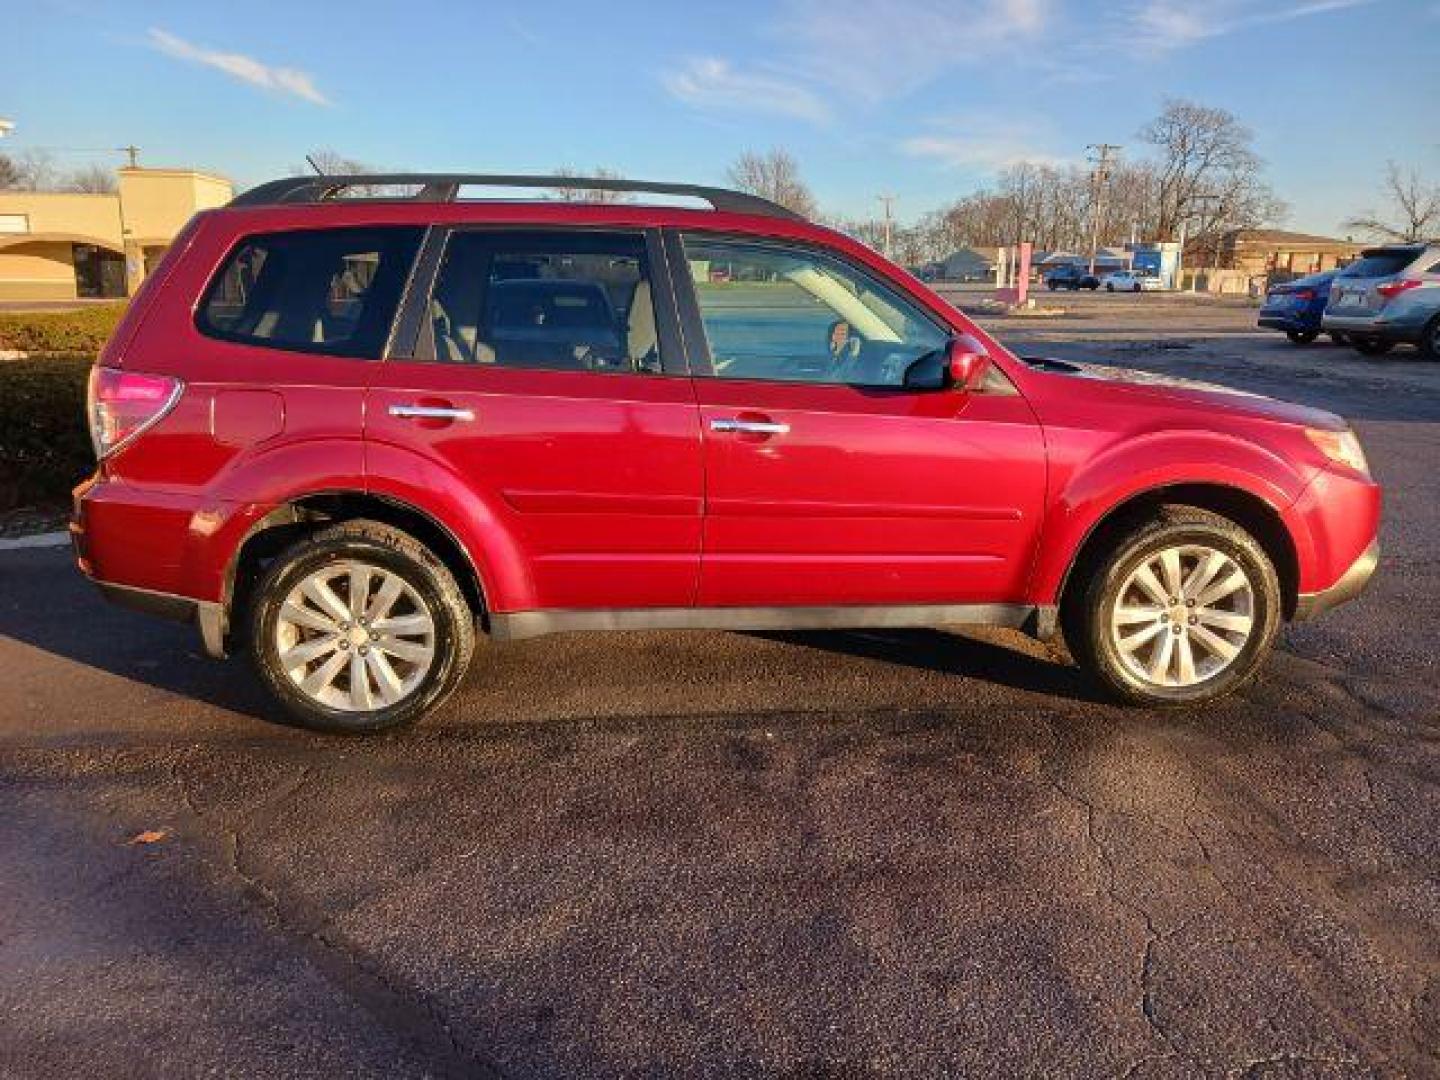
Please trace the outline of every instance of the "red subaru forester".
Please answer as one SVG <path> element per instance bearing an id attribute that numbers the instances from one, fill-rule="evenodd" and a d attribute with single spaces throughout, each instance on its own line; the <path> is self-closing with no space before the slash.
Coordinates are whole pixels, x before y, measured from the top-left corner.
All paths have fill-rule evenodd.
<path id="1" fill-rule="evenodd" d="M 89 415 L 100 467 L 76 492 L 72 530 L 79 567 L 114 600 L 195 621 L 211 655 L 247 646 L 263 681 L 292 714 L 312 728 L 349 732 L 384 730 L 433 709 L 463 678 L 479 631 L 501 641 L 567 630 L 991 625 L 1064 638 L 1072 654 L 1118 696 L 1148 704 L 1203 702 L 1238 688 L 1261 667 L 1282 619 L 1305 618 L 1359 593 L 1375 567 L 1380 496 L 1355 436 L 1337 416 L 1259 397 L 1011 354 L 918 281 L 862 245 L 753 196 L 694 186 L 566 179 L 567 186 L 704 202 L 708 207 L 463 198 L 487 186 L 552 187 L 555 178 L 409 175 L 280 179 L 194 218 L 138 294 L 91 376 Z"/>

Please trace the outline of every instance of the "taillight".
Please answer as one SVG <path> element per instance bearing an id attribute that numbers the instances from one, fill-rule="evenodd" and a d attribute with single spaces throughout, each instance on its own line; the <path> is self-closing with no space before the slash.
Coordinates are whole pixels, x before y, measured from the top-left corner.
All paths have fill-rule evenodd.
<path id="1" fill-rule="evenodd" d="M 129 372 L 96 365 L 91 371 L 87 395 L 87 414 L 92 442 L 97 459 L 103 459 L 162 419 L 177 404 L 183 388 L 181 381 L 173 377 Z"/>
<path id="2" fill-rule="evenodd" d="M 1315 291 L 1308 289 L 1301 289 L 1293 292 L 1293 296 L 1299 300 L 1308 301 L 1315 299 Z"/>
<path id="3" fill-rule="evenodd" d="M 1387 300 L 1391 299 L 1400 294 L 1411 289 L 1419 287 L 1424 283 L 1420 280 L 1407 278 L 1388 282 L 1377 287 L 1376 292 Z"/>

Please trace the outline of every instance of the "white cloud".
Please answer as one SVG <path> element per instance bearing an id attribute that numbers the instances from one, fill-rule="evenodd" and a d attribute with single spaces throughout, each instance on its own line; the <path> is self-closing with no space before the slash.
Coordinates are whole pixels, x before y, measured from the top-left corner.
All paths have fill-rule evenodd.
<path id="1" fill-rule="evenodd" d="M 934 161 L 948 168 L 977 172 L 994 172 L 1021 162 L 1039 164 L 1062 164 L 1066 159 L 1042 148 L 1050 139 L 1036 124 L 1026 120 L 984 114 L 976 116 L 954 118 L 936 125 L 933 130 L 904 139 L 900 144 L 900 150 L 907 155 Z"/>
<path id="2" fill-rule="evenodd" d="M 1001 64 L 1010 59 L 1001 46 L 1031 42 L 1050 26 L 1051 0 L 787 0 L 775 35 L 797 48 L 799 68 L 814 78 L 873 103 L 909 94 L 947 71 L 979 62 Z"/>
<path id="3" fill-rule="evenodd" d="M 317 105 L 327 106 L 332 103 L 316 86 L 311 75 L 297 69 L 272 66 L 244 54 L 222 52 L 198 46 L 164 30 L 151 28 L 148 33 L 151 46 L 164 54 L 186 61 L 214 68 L 232 77 L 270 91 L 293 96 Z"/>
<path id="4" fill-rule="evenodd" d="M 711 57 L 691 58 L 683 67 L 662 74 L 662 83 L 673 98 L 700 108 L 770 113 L 823 124 L 830 120 L 830 111 L 820 95 L 798 83 L 770 73 L 737 70 L 727 60 Z"/>
<path id="5" fill-rule="evenodd" d="M 1287 22 L 1371 4 L 1376 0 L 1310 0 L 1279 7 L 1266 0 L 1215 0 L 1203 6 L 1188 0 L 1146 0 L 1141 6 L 1131 8 L 1117 28 L 1117 37 L 1124 41 L 1132 41 L 1141 48 L 1153 52 L 1165 52 L 1189 46 L 1198 42 L 1255 26 Z"/>

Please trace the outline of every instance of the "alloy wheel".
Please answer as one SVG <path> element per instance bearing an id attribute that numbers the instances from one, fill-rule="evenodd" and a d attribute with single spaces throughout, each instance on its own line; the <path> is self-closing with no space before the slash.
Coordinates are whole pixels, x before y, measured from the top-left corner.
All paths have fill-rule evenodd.
<path id="1" fill-rule="evenodd" d="M 1250 639 L 1256 623 L 1255 589 L 1245 570 L 1228 554 L 1200 543 L 1167 547 L 1146 557 L 1128 576 L 1120 590 L 1110 618 L 1111 641 L 1122 664 L 1133 677 L 1149 685 L 1168 688 L 1189 687 L 1218 676 L 1235 662 Z"/>
<path id="2" fill-rule="evenodd" d="M 423 682 L 435 660 L 436 631 L 432 614 L 416 589 L 395 572 L 366 562 L 347 560 L 329 564 L 307 575 L 294 586 L 279 609 L 275 630 L 275 646 L 279 662 L 293 684 L 310 699 L 328 708 L 352 712 L 366 712 L 393 706 L 414 692 Z"/>

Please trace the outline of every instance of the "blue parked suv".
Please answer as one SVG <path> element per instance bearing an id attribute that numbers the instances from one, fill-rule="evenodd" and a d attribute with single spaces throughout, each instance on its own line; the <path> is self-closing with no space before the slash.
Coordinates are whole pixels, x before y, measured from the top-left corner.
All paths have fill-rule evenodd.
<path id="1" fill-rule="evenodd" d="M 1271 286 L 1259 314 L 1258 326 L 1284 331 L 1292 344 L 1307 345 L 1315 341 L 1322 329 L 1322 319 L 1330 294 L 1331 283 L 1338 271 L 1331 270 Z M 1330 337 L 1338 344 L 1346 343 L 1343 331 L 1330 331 Z"/>

